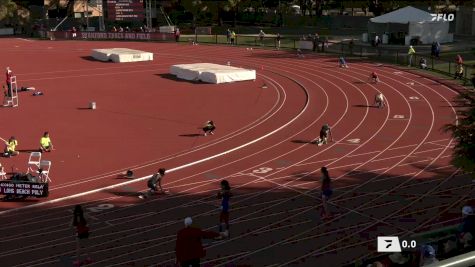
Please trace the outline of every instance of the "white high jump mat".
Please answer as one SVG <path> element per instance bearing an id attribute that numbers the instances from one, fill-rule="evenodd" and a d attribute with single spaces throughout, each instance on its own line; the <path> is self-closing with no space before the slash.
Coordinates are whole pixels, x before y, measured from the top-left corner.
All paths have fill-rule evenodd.
<path id="1" fill-rule="evenodd" d="M 95 59 L 102 61 L 110 61 L 122 63 L 123 62 L 130 62 L 149 61 L 153 61 L 153 53 L 125 48 L 111 48 L 109 49 L 93 49 L 91 56 Z"/>
<path id="2" fill-rule="evenodd" d="M 208 63 L 196 63 L 194 64 L 186 64 L 172 65 L 170 68 L 170 73 L 177 76 L 177 78 L 181 79 L 199 81 L 216 84 L 250 80 L 256 80 L 256 71 L 254 70 L 247 69 L 223 65 Z"/>

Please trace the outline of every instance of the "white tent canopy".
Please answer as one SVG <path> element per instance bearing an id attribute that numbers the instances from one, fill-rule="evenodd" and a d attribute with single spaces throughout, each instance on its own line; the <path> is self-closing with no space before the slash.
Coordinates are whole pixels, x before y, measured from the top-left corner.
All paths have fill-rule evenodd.
<path id="1" fill-rule="evenodd" d="M 410 6 L 408 6 L 389 13 L 370 19 L 368 26 L 369 33 L 375 35 L 385 34 L 390 35 L 398 34 L 397 35 L 403 34 L 404 38 L 404 42 L 407 46 L 411 41 L 411 39 L 418 39 L 423 44 L 429 44 L 435 41 L 442 43 L 451 42 L 453 41 L 453 34 L 449 34 L 449 22 L 441 20 L 439 21 L 432 21 L 433 18 L 430 13 Z"/>
<path id="2" fill-rule="evenodd" d="M 409 6 L 402 8 L 386 14 L 370 19 L 371 22 L 376 23 L 397 23 L 406 24 L 410 22 L 423 22 L 432 20 L 432 16 L 428 12 Z"/>

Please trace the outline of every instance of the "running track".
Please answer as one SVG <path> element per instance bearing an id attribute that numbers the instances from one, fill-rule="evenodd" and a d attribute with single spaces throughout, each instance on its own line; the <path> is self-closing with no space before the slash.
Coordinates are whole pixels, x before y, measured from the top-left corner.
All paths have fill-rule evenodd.
<path id="1" fill-rule="evenodd" d="M 14 132 L 21 132 L 19 140 L 33 147 L 39 133 L 22 133 L 51 124 L 55 130 L 57 150 L 47 156 L 65 163 L 53 165 L 51 195 L 46 202 L 33 200 L 21 203 L 2 203 L 0 261 L 9 266 L 60 266 L 74 255 L 75 243 L 70 224 L 72 204 L 85 203 L 92 232 L 88 248 L 95 263 L 90 266 L 169 266 L 173 264 L 175 235 L 186 216 L 192 216 L 196 224 L 205 229 L 216 230 L 218 211 L 215 195 L 220 179 L 228 179 L 233 187 L 231 239 L 207 243 L 207 257 L 202 261 L 212 266 L 224 266 L 230 263 L 255 266 L 339 266 L 375 254 L 377 235 L 397 235 L 403 237 L 457 222 L 461 206 L 474 198 L 471 180 L 458 174 L 450 162 L 454 140 L 440 130 L 442 126 L 457 120 L 454 90 L 429 79 L 388 66 L 378 66 L 372 63 L 350 63 L 350 69 L 337 68 L 334 58 L 308 56 L 300 60 L 293 53 L 214 46 L 192 46 L 171 44 L 31 41 L 16 39 L 1 39 L 5 50 L 0 53 L 16 72 L 19 80 L 46 91 L 43 99 L 20 96 L 21 106 L 19 110 L 3 109 L 2 116 L 13 120 L 11 127 L 0 132 L 2 139 Z M 251 82 L 214 86 L 174 81 L 166 75 L 169 64 L 205 61 L 254 68 L 258 70 L 258 80 Z M 154 51 L 156 60 L 152 63 L 113 64 L 90 61 L 87 57 L 91 48 L 119 46 Z M 132 180 L 116 179 L 119 174 L 132 167 L 139 178 L 163 166 L 170 170 L 163 183 L 170 193 L 145 201 L 139 201 L 136 193 L 144 189 L 144 177 Z M 323 223 L 318 213 L 320 166 L 327 166 L 334 181 L 335 192 L 330 206 L 336 217 Z M 321 125 L 328 122 L 332 126 L 335 142 L 319 147 L 309 143 L 318 135 Z M 217 135 L 208 138 L 195 136 L 197 125 L 211 117 L 218 123 Z M 371 107 L 376 91 L 382 91 L 387 99 L 387 108 L 381 110 Z M 18 158 L 1 160 L 4 166 L 21 166 L 27 156 L 23 152 Z M 98 113 L 81 110 L 93 94 L 98 103 Z M 368 74 L 376 69 L 382 81 L 378 85 L 367 83 Z M 92 148 L 81 142 L 85 135 L 96 140 L 91 142 L 101 153 L 89 153 Z M 44 114 L 57 119 L 38 122 L 27 119 Z M 123 144 L 139 136 L 135 147 L 138 152 Z M 155 120 L 154 105 L 158 106 L 160 118 L 157 126 Z M 84 125 L 72 125 L 65 122 L 87 120 Z M 122 119 L 131 124 L 121 129 Z M 163 87 L 173 87 L 174 92 L 164 91 Z M 263 83 L 268 85 L 267 89 L 260 88 Z M 82 128 L 98 129 L 91 132 Z"/>

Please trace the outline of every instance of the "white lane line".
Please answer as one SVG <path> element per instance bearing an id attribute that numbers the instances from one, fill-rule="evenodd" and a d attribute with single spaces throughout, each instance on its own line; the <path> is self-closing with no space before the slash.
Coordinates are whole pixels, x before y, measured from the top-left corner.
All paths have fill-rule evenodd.
<path id="1" fill-rule="evenodd" d="M 35 41 L 23 38 L 16 38 L 16 39 L 28 42 L 33 42 Z"/>
<path id="2" fill-rule="evenodd" d="M 180 166 L 173 168 L 169 169 L 168 172 L 173 172 L 193 166 L 228 154 L 249 146 L 262 140 L 280 131 L 292 123 L 299 118 L 306 111 L 309 106 L 309 99 L 307 98 L 305 105 L 301 111 L 292 119 L 278 128 L 258 138 L 244 144 L 220 153 Z M 3 211 L 0 212 L 0 215 L 10 213 L 15 211 L 38 207 L 80 197 L 91 194 L 98 193 L 102 191 L 115 188 L 145 180 L 149 179 L 153 175 L 147 175 L 147 176 L 124 182 L 96 189 L 75 194 L 68 196 L 46 201 L 21 207 Z M 271 79 L 273 82 L 283 89 L 281 85 L 275 80 Z"/>

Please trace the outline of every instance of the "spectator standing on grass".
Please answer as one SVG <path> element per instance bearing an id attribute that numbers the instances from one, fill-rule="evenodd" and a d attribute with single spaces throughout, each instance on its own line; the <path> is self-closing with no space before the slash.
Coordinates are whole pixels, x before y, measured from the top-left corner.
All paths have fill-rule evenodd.
<path id="1" fill-rule="evenodd" d="M 261 29 L 259 33 L 259 35 L 260 45 L 262 46 L 264 45 L 263 41 L 264 42 L 265 33 L 264 33 L 262 29 Z"/>
<path id="2" fill-rule="evenodd" d="M 431 45 L 431 56 L 434 57 L 436 56 L 436 42 L 434 41 Z"/>
<path id="3" fill-rule="evenodd" d="M 220 184 L 221 188 L 221 189 L 217 196 L 220 201 L 221 201 L 220 206 L 219 228 L 219 231 L 222 237 L 229 237 L 229 202 L 232 195 L 230 191 L 231 190 L 229 182 L 226 180 L 222 180 Z M 224 228 L 223 226 L 224 223 Z"/>
<path id="4" fill-rule="evenodd" d="M 456 67 L 454 78 L 454 79 L 458 79 L 457 78 L 463 79 L 464 69 L 462 64 L 458 64 Z"/>
<path id="5" fill-rule="evenodd" d="M 281 38 L 280 33 L 277 33 L 276 38 L 276 47 L 278 51 L 280 48 L 281 42 Z"/>
<path id="6" fill-rule="evenodd" d="M 313 38 L 313 51 L 315 52 L 317 50 L 320 37 L 319 37 L 318 33 L 315 33 L 314 37 Z"/>
<path id="7" fill-rule="evenodd" d="M 179 28 L 175 28 L 174 34 L 175 36 L 175 41 L 178 42 L 179 42 L 180 35 L 180 31 Z"/>
<path id="8" fill-rule="evenodd" d="M 439 58 L 440 57 L 441 47 L 440 43 L 437 41 L 436 44 L 435 54 L 436 58 Z"/>
<path id="9" fill-rule="evenodd" d="M 416 52 L 415 51 L 415 50 L 411 44 L 409 47 L 408 53 L 408 57 L 409 61 L 408 59 L 409 64 L 408 65 L 409 67 L 413 65 L 412 64 L 413 58 Z"/>
<path id="10" fill-rule="evenodd" d="M 235 45 L 236 43 L 235 44 L 236 40 L 236 33 L 233 31 L 235 30 L 231 31 L 231 45 Z"/>
<path id="11" fill-rule="evenodd" d="M 157 186 L 163 194 L 164 191 L 161 185 L 163 176 L 165 175 L 166 171 L 164 168 L 160 168 L 157 173 L 154 174 L 147 182 L 147 186 L 149 189 L 146 193 L 139 195 L 139 198 L 144 199 L 145 199 L 156 193 L 158 191 Z"/>
<path id="12" fill-rule="evenodd" d="M 427 62 L 425 58 L 423 57 L 421 57 L 419 64 L 421 69 L 427 69 Z"/>
<path id="13" fill-rule="evenodd" d="M 375 36 L 374 44 L 375 42 L 375 47 L 378 47 L 379 45 L 380 40 L 378 35 Z"/>
<path id="14" fill-rule="evenodd" d="M 460 54 L 457 54 L 456 59 L 456 64 L 461 65 L 463 64 L 463 60 Z"/>
<path id="15" fill-rule="evenodd" d="M 73 225 L 76 229 L 76 238 L 77 236 L 76 243 L 76 261 L 73 262 L 74 266 L 80 266 L 83 264 L 87 264 L 92 263 L 92 259 L 88 255 L 86 250 L 85 252 L 85 248 L 89 235 L 89 227 L 87 226 L 87 222 L 85 218 L 83 210 L 81 205 L 76 205 L 73 212 Z M 86 258 L 84 261 L 81 261 L 81 253 L 85 254 Z"/>
<path id="16" fill-rule="evenodd" d="M 321 189 L 322 195 L 321 193 L 322 201 L 322 209 L 321 216 L 322 214 L 324 219 L 329 218 L 331 217 L 331 213 L 330 213 L 328 205 L 328 201 L 330 198 L 333 192 L 331 183 L 331 179 L 329 175 L 328 171 L 326 167 L 322 167 L 321 170 L 322 176 Z"/>
<path id="17" fill-rule="evenodd" d="M 216 238 L 220 236 L 218 233 L 210 231 L 204 231 L 199 228 L 192 226 L 193 220 L 189 217 L 184 219 L 185 228 L 181 229 L 177 234 L 175 251 L 176 253 L 176 264 L 178 264 L 182 267 L 199 267 L 201 258 L 206 257 L 206 252 L 202 244 L 202 239 L 209 239 Z"/>
<path id="18" fill-rule="evenodd" d="M 231 41 L 231 32 L 229 28 L 228 28 L 226 32 L 227 42 L 229 44 L 233 43 Z"/>
<path id="19" fill-rule="evenodd" d="M 326 50 L 324 49 L 329 47 L 329 41 L 328 36 L 326 36 L 323 38 L 322 45 L 322 52 L 323 52 Z"/>

